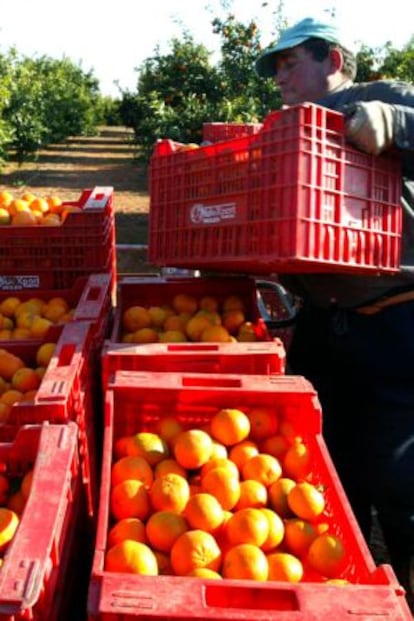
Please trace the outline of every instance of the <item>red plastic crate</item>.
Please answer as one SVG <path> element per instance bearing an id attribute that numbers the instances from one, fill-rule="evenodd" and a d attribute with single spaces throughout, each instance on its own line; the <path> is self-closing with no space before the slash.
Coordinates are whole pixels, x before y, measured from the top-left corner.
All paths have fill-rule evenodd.
<path id="1" fill-rule="evenodd" d="M 262 129 L 263 125 L 262 123 L 252 123 L 230 122 L 210 122 L 206 123 L 203 123 L 203 130 L 202 137 L 203 141 L 206 141 L 214 143 L 219 141 L 228 140 L 251 135 L 258 133 Z"/>
<path id="2" fill-rule="evenodd" d="M 355 520 L 321 434 L 321 409 L 315 390 L 307 380 L 299 376 L 256 376 L 129 372 L 118 371 L 106 392 L 103 462 L 96 542 L 89 589 L 88 604 L 89 619 L 126 621 L 130 619 L 148 619 L 187 621 L 191 619 L 216 620 L 275 621 L 348 619 L 352 616 L 367 620 L 385 615 L 401 621 L 411 619 L 402 588 L 398 584 L 390 565 L 376 567 Z M 251 406 L 269 406 L 276 409 L 277 415 L 293 425 L 308 444 L 313 456 L 313 481 L 324 483 L 327 506 L 326 516 L 332 530 L 342 537 L 347 548 L 348 564 L 342 576 L 352 583 L 340 588 L 310 579 L 300 583 L 274 582 L 258 582 L 246 580 L 210 580 L 160 575 L 155 577 L 113 573 L 103 570 L 108 528 L 110 524 L 109 501 L 113 447 L 118 438 L 141 431 L 156 431 L 159 420 L 167 413 L 174 416 L 186 427 L 201 426 L 209 421 L 218 408 L 229 407 L 247 408 Z"/>
<path id="3" fill-rule="evenodd" d="M 78 201 L 69 201 L 63 204 L 79 206 L 83 211 L 79 213 L 69 213 L 63 224 L 59 226 L 14 226 L 6 225 L 0 226 L 0 291 L 18 291 L 22 289 L 67 289 L 72 287 L 77 278 L 94 273 L 110 273 L 115 281 L 116 273 L 115 224 L 113 205 L 113 187 L 96 187 L 83 191 Z"/>
<path id="4" fill-rule="evenodd" d="M 277 338 L 273 341 L 249 343 L 157 343 L 145 345 L 130 345 L 105 343 L 102 352 L 102 363 L 103 385 L 105 387 L 114 373 L 119 370 L 163 372 L 233 373 L 256 374 L 285 373 L 285 366 L 286 352 L 281 340 Z"/>
<path id="5" fill-rule="evenodd" d="M 20 477 L 30 468 L 34 469 L 31 490 L 16 533 L 5 554 L 0 573 L 0 620 L 5 621 L 61 621 L 70 619 L 68 612 L 81 593 L 75 579 L 80 567 L 74 566 L 74 561 L 86 563 L 85 547 L 82 555 L 78 549 L 84 527 L 85 507 L 82 500 L 81 481 L 77 449 L 77 426 L 73 422 L 66 425 L 51 425 L 45 423 L 21 428 L 12 442 L 0 444 L 0 460 L 9 476 Z"/>
<path id="6" fill-rule="evenodd" d="M 66 424 L 71 421 L 77 422 L 81 467 L 89 513 L 93 517 L 96 513 L 97 498 L 99 485 L 98 481 L 100 465 L 100 444 L 101 422 L 97 407 L 100 403 L 95 394 L 100 388 L 98 381 L 99 371 L 96 367 L 96 350 L 97 344 L 90 321 L 67 323 L 62 329 L 56 344 L 56 349 L 35 396 L 32 401 L 23 401 L 13 404 L 8 419 L 0 424 L 0 442 L 12 442 L 22 425 L 37 424 L 47 421 L 53 424 Z M 17 342 L 9 344 L 4 348 L 19 356 L 30 366 L 35 366 L 35 356 L 39 343 L 22 344 Z"/>
<path id="7" fill-rule="evenodd" d="M 401 166 L 398 156 L 369 156 L 345 143 L 343 114 L 312 104 L 304 104 L 271 113 L 264 121 L 263 129 L 256 134 L 187 151 L 179 151 L 179 145 L 169 140 L 161 140 L 155 146 L 150 165 L 149 261 L 154 265 L 255 274 L 313 271 L 351 273 L 398 272 L 400 265 L 402 213 L 400 201 L 401 187 Z"/>
<path id="8" fill-rule="evenodd" d="M 186 371 L 196 370 L 206 372 L 275 373 L 283 373 L 285 369 L 285 350 L 281 340 L 276 337 L 272 339 L 258 310 L 255 281 L 248 277 L 232 277 L 178 278 L 174 277 L 140 278 L 131 276 L 119 279 L 117 289 L 117 302 L 111 335 L 104 343 L 101 359 L 102 367 L 103 387 L 107 385 L 109 376 L 117 370 Z M 246 306 L 246 318 L 256 325 L 258 341 L 254 343 L 158 343 L 146 345 L 134 345 L 122 343 L 122 316 L 125 310 L 133 305 L 152 306 L 171 303 L 175 295 L 184 291 L 200 300 L 203 295 L 213 295 L 220 304 L 229 294 L 240 295 Z"/>
<path id="9" fill-rule="evenodd" d="M 38 290 L 26 289 L 13 292 L 0 290 L 0 304 L 10 296 L 19 298 L 22 303 L 33 298 L 38 298 L 46 302 L 55 297 L 62 297 L 67 301 L 70 308 L 74 309 L 72 321 L 91 321 L 97 341 L 102 342 L 109 328 L 112 312 L 112 298 L 113 280 L 111 274 L 99 273 L 77 278 L 72 287 L 64 290 L 48 289 L 42 289 Z M 57 341 L 63 325 L 58 324 L 51 327 L 41 339 L 38 338 L 19 340 L 22 345 L 29 345 L 33 342 Z M 16 340 L 0 340 L 1 347 L 16 343 Z"/>

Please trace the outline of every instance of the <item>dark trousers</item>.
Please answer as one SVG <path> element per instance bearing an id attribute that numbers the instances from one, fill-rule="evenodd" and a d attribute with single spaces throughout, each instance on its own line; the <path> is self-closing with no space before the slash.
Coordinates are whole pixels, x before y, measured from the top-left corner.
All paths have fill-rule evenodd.
<path id="1" fill-rule="evenodd" d="M 371 526 L 371 509 L 375 506 L 394 570 L 398 576 L 400 567 L 406 566 L 414 548 L 414 301 L 389 307 L 374 315 L 368 316 L 351 311 L 323 310 L 305 306 L 300 313 L 288 357 L 289 367 L 293 373 L 303 375 L 311 381 L 318 392 L 323 414 L 323 434 L 332 458 L 364 536 L 369 541 Z"/>

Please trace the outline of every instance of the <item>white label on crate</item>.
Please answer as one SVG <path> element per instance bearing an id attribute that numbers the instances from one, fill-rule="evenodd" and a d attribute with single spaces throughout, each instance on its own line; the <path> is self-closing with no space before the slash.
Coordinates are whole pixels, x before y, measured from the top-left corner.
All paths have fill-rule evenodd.
<path id="1" fill-rule="evenodd" d="M 215 224 L 227 220 L 235 219 L 236 215 L 236 203 L 231 203 L 216 205 L 205 205 L 201 203 L 195 203 L 190 210 L 190 219 L 192 223 L 199 224 L 201 223 L 206 224 Z"/>
<path id="2" fill-rule="evenodd" d="M 3 276 L 0 276 L 0 290 L 7 291 L 15 291 L 25 289 L 38 289 L 40 286 L 40 279 L 38 275 L 7 275 Z"/>

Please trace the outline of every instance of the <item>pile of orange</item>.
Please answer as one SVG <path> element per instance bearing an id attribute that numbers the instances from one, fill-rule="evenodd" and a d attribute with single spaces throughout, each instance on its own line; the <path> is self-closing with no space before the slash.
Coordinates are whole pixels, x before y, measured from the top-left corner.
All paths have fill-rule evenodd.
<path id="1" fill-rule="evenodd" d="M 326 503 L 325 491 L 313 481 L 312 456 L 308 444 L 295 434 L 290 423 L 278 418 L 276 411 L 268 407 L 259 406 L 244 409 L 224 408 L 217 410 L 206 424 L 194 427 L 182 424 L 173 416 L 163 417 L 154 431 L 142 431 L 115 439 L 111 476 L 110 517 L 105 564 L 106 571 L 154 575 L 197 576 L 207 578 L 297 581 L 306 580 L 321 581 L 342 580 L 346 566 L 346 552 L 344 543 L 336 533 Z"/>
<path id="2" fill-rule="evenodd" d="M 4 348 L 0 348 L 0 424 L 5 423 L 9 416 L 12 408 L 15 403 L 33 400 L 39 387 L 48 365 L 55 351 L 56 344 L 52 342 L 45 342 L 38 346 L 36 351 L 34 365 L 30 366 L 21 357 Z"/>
<path id="3" fill-rule="evenodd" d="M 48 299 L 42 299 L 38 297 L 34 297 L 24 300 L 20 299 L 18 295 L 12 295 L 4 298 L 0 303 L 0 341 L 17 340 L 36 339 L 45 337 L 52 326 L 64 324 L 71 321 L 75 310 L 64 297 L 57 295 Z"/>
<path id="4" fill-rule="evenodd" d="M 122 328 L 121 341 L 127 343 L 182 342 L 243 342 L 256 341 L 260 339 L 258 327 L 249 319 L 245 303 L 238 295 L 229 295 L 221 302 L 215 297 L 211 295 L 206 295 L 199 298 L 193 295 L 185 293 L 175 294 L 172 300 L 162 305 L 145 306 L 141 305 L 133 305 L 124 310 L 122 317 Z"/>
<path id="5" fill-rule="evenodd" d="M 78 212 L 82 211 L 80 207 L 75 205 L 66 204 L 56 195 L 41 197 L 27 190 L 18 197 L 6 190 L 0 191 L 0 226 L 6 225 L 19 226 L 32 226 L 36 225 L 59 226 L 65 221 L 68 213 Z"/>

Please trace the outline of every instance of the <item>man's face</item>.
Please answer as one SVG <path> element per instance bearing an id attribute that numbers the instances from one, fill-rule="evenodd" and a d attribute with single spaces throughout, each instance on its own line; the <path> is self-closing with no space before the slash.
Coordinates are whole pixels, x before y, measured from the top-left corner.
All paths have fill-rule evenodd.
<path id="1" fill-rule="evenodd" d="M 325 95 L 328 89 L 328 85 L 327 78 L 331 70 L 331 63 L 329 57 L 323 61 L 318 61 L 314 60 L 310 52 L 301 46 L 297 46 L 289 49 L 278 54 L 275 61 L 276 68 L 276 72 L 275 80 L 280 88 L 283 103 L 287 105 L 293 105 L 308 102 L 313 102 Z"/>

